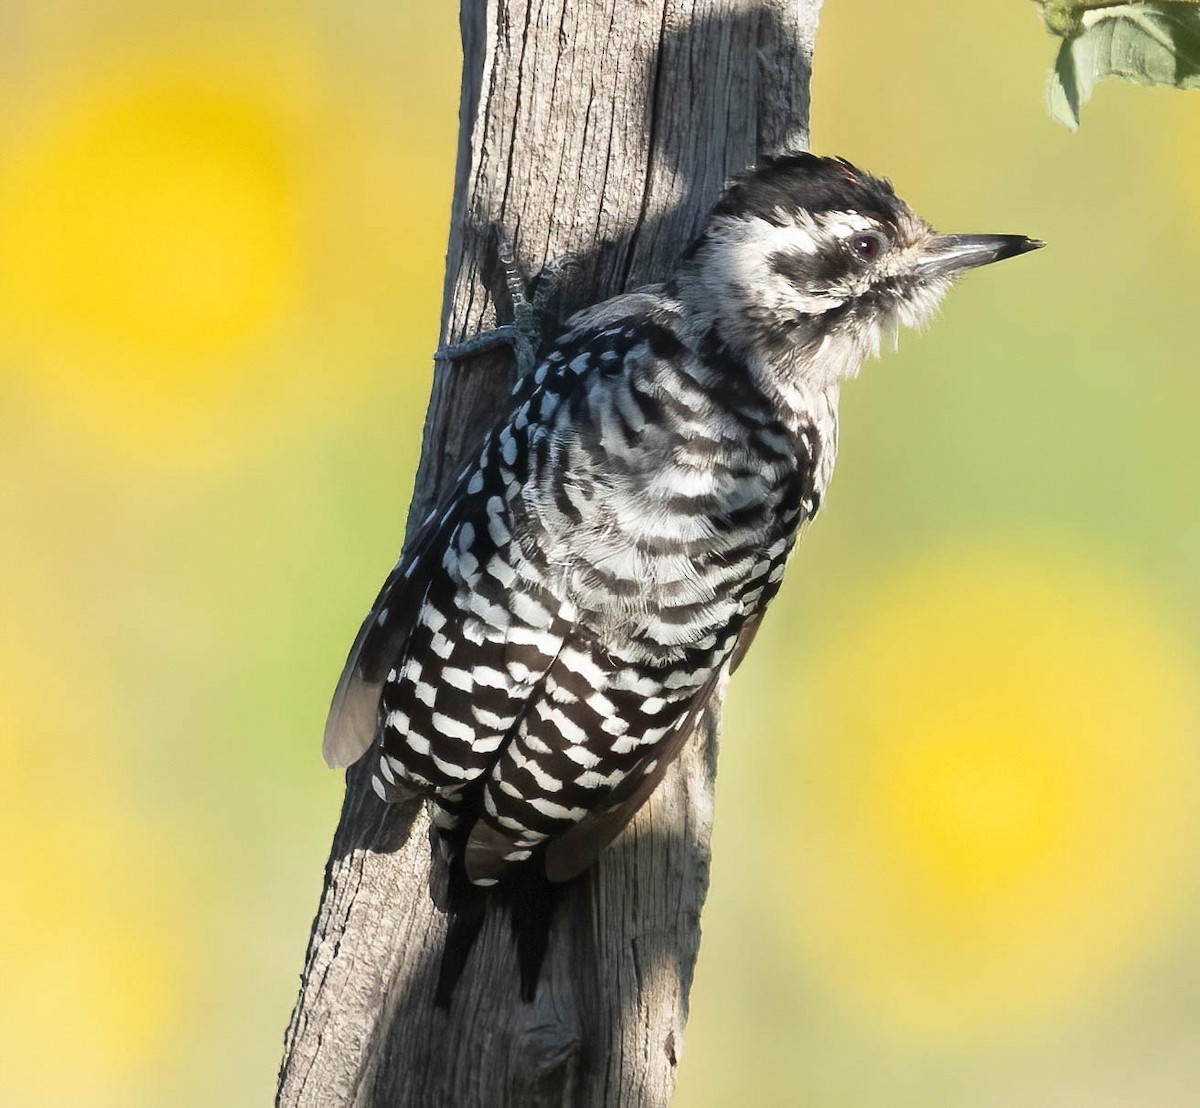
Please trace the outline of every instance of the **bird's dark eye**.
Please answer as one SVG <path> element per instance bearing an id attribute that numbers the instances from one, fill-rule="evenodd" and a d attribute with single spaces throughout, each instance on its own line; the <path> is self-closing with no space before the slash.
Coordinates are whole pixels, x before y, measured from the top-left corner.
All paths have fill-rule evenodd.
<path id="1" fill-rule="evenodd" d="M 856 257 L 865 262 L 874 262 L 887 248 L 889 244 L 887 239 L 882 234 L 875 232 L 864 232 L 852 236 L 849 240 L 849 244 Z"/>

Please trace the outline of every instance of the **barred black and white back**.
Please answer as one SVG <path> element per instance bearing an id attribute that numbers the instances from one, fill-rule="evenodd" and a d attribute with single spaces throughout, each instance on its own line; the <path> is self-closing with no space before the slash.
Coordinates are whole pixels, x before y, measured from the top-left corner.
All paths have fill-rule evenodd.
<path id="1" fill-rule="evenodd" d="M 598 846 L 592 824 L 618 822 L 610 813 L 657 776 L 699 692 L 708 689 L 744 627 L 775 593 L 799 522 L 815 511 L 822 437 L 807 418 L 789 428 L 732 362 L 718 366 L 686 349 L 686 315 L 666 294 L 640 292 L 581 315 L 528 382 L 518 383 L 514 415 L 489 436 L 445 508 L 427 523 L 372 617 L 384 634 L 399 602 L 416 609 L 403 649 L 393 658 L 382 687 L 378 790 L 389 797 L 397 786 L 417 786 L 447 802 L 439 824 L 476 816 L 463 863 L 474 884 L 491 885 L 544 844 L 546 870 L 559 881 L 586 869 Z M 482 777 L 481 811 L 466 815 L 458 802 L 467 787 Z M 588 837 L 568 834 L 589 816 Z"/>
<path id="2" fill-rule="evenodd" d="M 778 586 L 799 529 L 819 509 L 837 450 L 837 388 L 897 325 L 926 317 L 949 285 L 953 269 L 926 261 L 955 236 L 938 236 L 882 183 L 840 161 L 799 155 L 768 163 L 731 188 L 669 282 L 615 298 L 574 316 L 533 373 L 517 382 L 510 414 L 490 434 L 388 580 L 360 633 L 339 684 L 326 732 L 325 756 L 334 765 L 348 765 L 369 751 L 380 796 L 429 795 L 453 875 L 477 890 L 505 883 L 524 870 L 561 883 L 584 871 L 657 785 L 719 677 L 746 644 Z"/>

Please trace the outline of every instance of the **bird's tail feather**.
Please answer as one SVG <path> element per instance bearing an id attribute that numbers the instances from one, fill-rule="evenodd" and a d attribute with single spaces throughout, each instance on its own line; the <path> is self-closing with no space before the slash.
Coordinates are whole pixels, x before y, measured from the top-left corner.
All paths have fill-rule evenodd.
<path id="1" fill-rule="evenodd" d="M 443 950 L 434 1004 L 443 1009 L 448 1009 L 455 988 L 463 972 L 467 959 L 476 940 L 485 918 L 488 896 L 484 890 L 472 887 L 463 874 L 461 882 L 453 872 L 456 867 L 452 867 L 449 900 L 449 923 Z"/>
<path id="2" fill-rule="evenodd" d="M 516 941 L 522 1000 L 532 1002 L 535 998 L 555 913 L 561 898 L 562 887 L 549 881 L 544 874 L 542 859 L 534 865 L 521 867 L 504 889 L 504 898 L 508 901 L 513 935 Z"/>
<path id="3" fill-rule="evenodd" d="M 448 903 L 450 918 L 440 966 L 435 1002 L 442 1009 L 448 1008 L 455 988 L 462 976 L 467 960 L 480 932 L 490 904 L 509 912 L 513 937 L 516 943 L 521 997 L 526 1003 L 534 1000 L 548 945 L 550 932 L 563 887 L 548 881 L 538 860 L 520 868 L 495 889 L 481 889 L 468 882 L 460 860 L 451 863 Z"/>

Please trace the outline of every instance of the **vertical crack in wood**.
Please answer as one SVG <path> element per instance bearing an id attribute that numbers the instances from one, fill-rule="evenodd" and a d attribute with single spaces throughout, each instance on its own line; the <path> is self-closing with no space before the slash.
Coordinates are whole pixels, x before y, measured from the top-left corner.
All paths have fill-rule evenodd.
<path id="1" fill-rule="evenodd" d="M 657 161 L 657 137 L 663 114 L 662 98 L 665 45 L 667 37 L 669 2 L 665 0 L 660 21 L 659 48 L 655 53 L 650 84 L 649 101 L 650 108 L 646 147 L 647 153 L 643 195 L 637 218 L 629 235 L 629 243 L 621 283 L 621 289 L 628 288 L 642 228 L 649 214 Z"/>

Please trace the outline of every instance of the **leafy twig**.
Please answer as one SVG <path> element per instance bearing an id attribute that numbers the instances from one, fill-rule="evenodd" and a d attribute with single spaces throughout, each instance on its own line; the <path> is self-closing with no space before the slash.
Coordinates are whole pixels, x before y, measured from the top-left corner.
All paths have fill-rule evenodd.
<path id="1" fill-rule="evenodd" d="M 1096 83 L 1109 76 L 1145 85 L 1164 85 L 1182 89 L 1200 87 L 1200 0 L 1139 0 L 1117 4 L 1106 0 L 1038 0 L 1047 29 L 1063 39 L 1047 84 L 1046 97 L 1049 114 L 1072 129 L 1079 127 L 1079 107 L 1089 99 Z"/>

